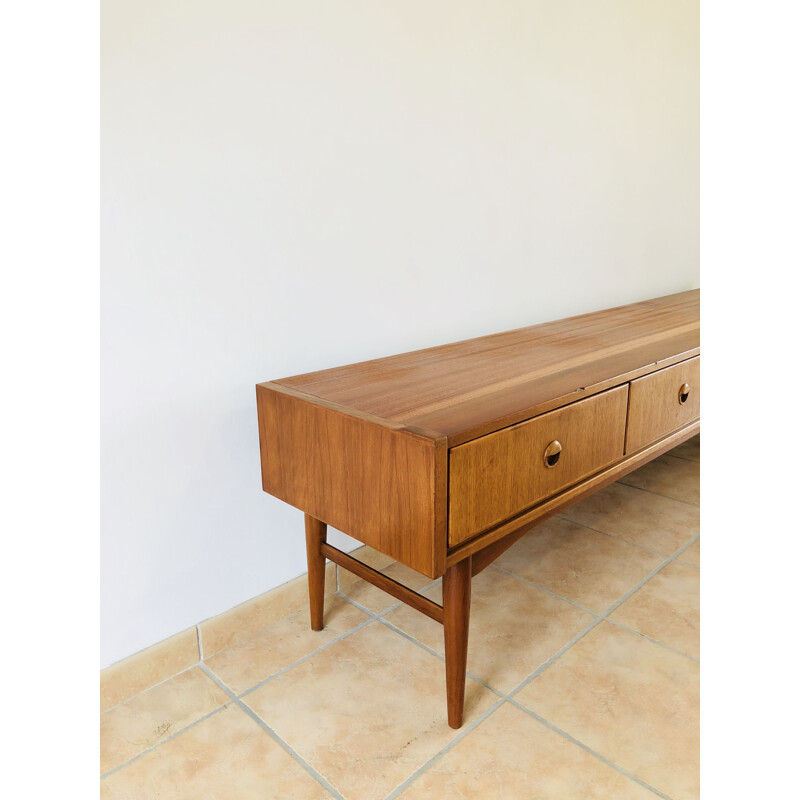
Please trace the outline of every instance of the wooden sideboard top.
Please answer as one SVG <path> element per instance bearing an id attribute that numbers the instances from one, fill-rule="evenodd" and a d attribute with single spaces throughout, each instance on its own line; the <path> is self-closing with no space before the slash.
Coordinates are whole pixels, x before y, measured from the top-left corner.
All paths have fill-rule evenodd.
<path id="1" fill-rule="evenodd" d="M 272 382 L 271 386 L 284 387 L 331 406 L 382 420 L 394 428 L 405 428 L 432 439 L 447 437 L 448 446 L 454 446 L 699 354 L 699 289 L 509 331 L 341 367 L 317 371 Z"/>

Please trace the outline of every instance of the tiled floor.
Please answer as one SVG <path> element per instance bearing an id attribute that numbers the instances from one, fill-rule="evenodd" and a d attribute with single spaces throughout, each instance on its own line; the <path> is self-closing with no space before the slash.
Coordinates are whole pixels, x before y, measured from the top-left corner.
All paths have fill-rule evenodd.
<path id="1" fill-rule="evenodd" d="M 101 717 L 101 797 L 106 798 L 344 798 L 348 800 L 450 798 L 566 800 L 699 797 L 699 440 L 695 438 L 532 531 L 474 580 L 464 728 L 454 732 L 446 725 L 442 627 L 341 570 L 338 593 L 326 599 L 325 631 L 310 632 L 306 607 L 291 611 L 244 640 L 240 638 L 199 664 L 109 709 Z M 438 600 L 441 587 L 364 549 L 357 555 L 401 581 Z"/>

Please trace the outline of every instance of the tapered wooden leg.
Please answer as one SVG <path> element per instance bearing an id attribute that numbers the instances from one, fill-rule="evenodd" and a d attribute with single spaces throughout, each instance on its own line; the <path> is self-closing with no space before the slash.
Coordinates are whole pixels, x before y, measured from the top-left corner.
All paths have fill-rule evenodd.
<path id="1" fill-rule="evenodd" d="M 464 700 L 471 592 L 471 583 L 472 571 L 471 556 L 448 568 L 443 577 L 443 600 L 446 682 L 448 717 L 448 724 L 455 729 L 460 728 L 463 723 Z"/>
<path id="2" fill-rule="evenodd" d="M 320 549 L 321 544 L 326 541 L 327 531 L 327 525 L 306 513 L 305 518 L 305 527 L 308 573 L 308 580 L 311 626 L 312 630 L 319 631 L 323 629 L 323 621 L 325 586 L 325 568 L 326 560 Z"/>

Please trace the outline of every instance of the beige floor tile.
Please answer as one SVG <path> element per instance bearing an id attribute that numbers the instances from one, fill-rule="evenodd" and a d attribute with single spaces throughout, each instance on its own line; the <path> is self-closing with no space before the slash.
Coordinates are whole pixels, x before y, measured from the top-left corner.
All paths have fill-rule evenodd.
<path id="1" fill-rule="evenodd" d="M 115 707 L 101 715 L 100 739 L 101 743 L 100 773 L 105 773 L 176 733 L 227 702 L 230 698 L 198 666 L 170 679 Z"/>
<path id="2" fill-rule="evenodd" d="M 373 613 L 380 613 L 398 602 L 395 598 L 364 580 L 357 577 L 343 568 L 339 569 L 339 591 Z M 370 548 L 365 547 L 351 553 L 354 557 L 386 575 L 416 591 L 419 591 L 432 583 L 431 579 L 401 564 Z"/>
<path id="3" fill-rule="evenodd" d="M 544 592 L 491 568 L 481 573 L 473 580 L 467 668 L 474 675 L 500 691 L 507 692 L 515 687 L 526 677 L 596 618 L 592 615 Z M 386 620 L 441 654 L 444 654 L 442 625 L 403 605 L 386 616 Z M 425 593 L 437 602 L 441 602 L 441 586 Z"/>
<path id="4" fill-rule="evenodd" d="M 651 792 L 512 705 L 506 704 L 492 714 L 457 744 L 399 796 L 404 800 L 429 800 L 433 798 L 490 798 L 500 800 L 613 800 L 652 800 L 655 796 Z"/>
<path id="5" fill-rule="evenodd" d="M 700 461 L 700 435 L 698 434 L 685 442 L 669 451 L 671 455 L 695 461 Z"/>
<path id="6" fill-rule="evenodd" d="M 303 574 L 297 578 L 260 595 L 225 612 L 203 622 L 199 626 L 203 650 L 203 657 L 206 658 L 237 642 L 247 638 L 268 625 L 303 608 L 308 609 L 308 590 L 307 575 Z M 325 596 L 336 592 L 336 579 L 335 564 L 329 562 L 326 566 Z"/>
<path id="7" fill-rule="evenodd" d="M 102 712 L 125 700 L 187 669 L 199 661 L 199 654 L 196 628 L 192 627 L 101 671 L 100 691 Z"/>
<path id="8" fill-rule="evenodd" d="M 518 701 L 608 759 L 676 800 L 695 800 L 699 795 L 699 665 L 656 644 L 606 622 L 601 623 L 515 696 Z"/>
<path id="9" fill-rule="evenodd" d="M 612 484 L 565 511 L 563 517 L 665 555 L 671 555 L 699 532 L 700 518 L 699 508 L 675 500 L 618 483 Z"/>
<path id="10" fill-rule="evenodd" d="M 271 681 L 246 697 L 245 701 L 293 748 L 349 800 L 369 800 L 383 798 L 458 734 L 447 725 L 444 662 L 376 621 Z M 496 702 L 496 696 L 475 682 L 467 679 L 465 717 L 467 724 Z"/>
<path id="11" fill-rule="evenodd" d="M 308 608 L 304 608 L 269 625 L 247 639 L 241 640 L 205 661 L 206 666 L 211 670 L 230 688 L 238 694 L 330 642 L 368 619 L 367 615 L 339 596 L 331 595 L 325 599 L 324 627 L 322 631 L 311 631 Z"/>
<path id="12" fill-rule="evenodd" d="M 682 562 L 697 567 L 699 570 L 700 564 L 700 538 L 693 544 L 677 559 Z"/>
<path id="13" fill-rule="evenodd" d="M 533 529 L 495 562 L 497 566 L 597 612 L 602 613 L 644 578 L 663 561 L 661 557 L 604 534 L 556 517 Z"/>
<path id="14" fill-rule="evenodd" d="M 105 800 L 173 800 L 217 799 L 256 800 L 321 800 L 332 797 L 316 780 L 241 709 L 231 705 L 101 781 L 101 797 Z"/>
<path id="15" fill-rule="evenodd" d="M 621 483 L 641 488 L 661 495 L 692 504 L 699 505 L 700 501 L 700 462 L 679 458 L 669 455 L 665 455 L 648 463 L 621 479 Z"/>
<path id="16" fill-rule="evenodd" d="M 611 614 L 609 618 L 629 627 L 695 659 L 700 658 L 700 572 L 692 567 L 673 561 L 655 576 Z"/>

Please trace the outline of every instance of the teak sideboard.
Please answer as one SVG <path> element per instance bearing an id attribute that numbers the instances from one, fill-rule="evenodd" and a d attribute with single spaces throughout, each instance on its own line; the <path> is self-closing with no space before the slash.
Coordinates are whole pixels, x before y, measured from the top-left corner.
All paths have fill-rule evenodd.
<path id="1" fill-rule="evenodd" d="M 699 432 L 699 289 L 660 298 L 432 348 L 256 385 L 263 490 L 304 511 L 312 629 L 322 630 L 325 564 L 328 558 L 444 625 L 448 723 L 455 728 L 462 726 L 471 579 L 536 524 L 621 477 Z M 326 543 L 328 524 L 430 578 L 444 577 L 441 606 Z"/>

